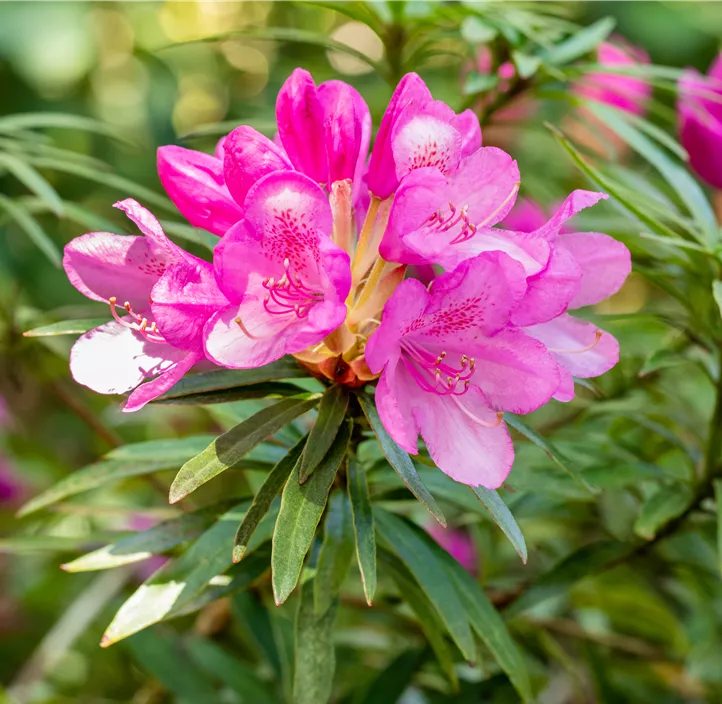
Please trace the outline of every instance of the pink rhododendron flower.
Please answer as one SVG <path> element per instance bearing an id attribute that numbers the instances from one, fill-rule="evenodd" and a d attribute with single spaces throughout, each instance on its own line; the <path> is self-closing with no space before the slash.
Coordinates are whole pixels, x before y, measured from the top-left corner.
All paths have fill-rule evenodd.
<path id="1" fill-rule="evenodd" d="M 137 410 L 172 387 L 195 363 L 203 359 L 202 327 L 205 321 L 219 308 L 227 303 L 217 287 L 211 265 L 186 252 L 167 238 L 156 218 L 134 200 L 128 199 L 117 204 L 146 236 L 124 236 L 101 232 L 87 234 L 73 240 L 66 246 L 63 263 L 70 282 L 88 298 L 109 303 L 114 320 L 94 329 L 80 337 L 73 347 L 70 358 L 71 371 L 76 381 L 100 393 L 119 394 L 135 389 L 127 401 L 124 411 Z M 126 314 L 122 316 L 117 313 L 120 300 Z"/>
<path id="2" fill-rule="evenodd" d="M 333 221 L 329 203 L 321 188 L 309 178 L 299 173 L 281 171 L 264 176 L 249 192 L 245 204 L 246 218 L 226 235 L 216 250 L 214 258 L 218 282 L 231 304 L 218 312 L 208 324 L 206 346 L 208 356 L 218 364 L 236 368 L 257 367 L 320 342 L 344 321 L 346 314 L 345 300 L 351 284 L 349 256 L 331 241 Z"/>
<path id="3" fill-rule="evenodd" d="M 478 555 L 473 541 L 467 531 L 459 528 L 445 528 L 435 521 L 427 526 L 427 530 L 431 537 L 458 562 L 469 572 L 473 574 L 477 573 L 478 563 Z"/>
<path id="4" fill-rule="evenodd" d="M 677 105 L 680 141 L 689 154 L 691 166 L 700 177 L 715 188 L 722 188 L 722 52 L 712 64 L 707 75 L 703 76 L 693 69 L 687 69 L 679 83 L 679 97 Z"/>
<path id="5" fill-rule="evenodd" d="M 461 263 L 453 272 L 438 277 L 428 290 L 416 280 L 405 280 L 386 304 L 381 324 L 367 342 L 366 359 L 371 371 L 382 372 L 376 391 L 376 402 L 382 422 L 395 441 L 408 452 L 417 454 L 417 436 L 421 434 L 434 461 L 448 475 L 461 483 L 497 488 L 506 478 L 513 460 L 513 448 L 499 411 L 530 412 L 547 402 L 558 387 L 559 377 L 555 362 L 542 345 L 510 325 L 511 313 L 525 294 L 526 284 L 523 267 L 502 252 L 488 252 Z"/>

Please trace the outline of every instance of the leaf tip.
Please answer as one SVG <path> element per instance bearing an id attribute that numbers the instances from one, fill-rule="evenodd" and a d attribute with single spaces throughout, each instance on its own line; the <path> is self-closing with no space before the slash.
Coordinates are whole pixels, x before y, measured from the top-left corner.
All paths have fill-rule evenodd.
<path id="1" fill-rule="evenodd" d="M 106 648 L 113 644 L 115 641 L 107 634 L 109 633 L 105 633 L 102 637 L 99 645 L 100 645 L 101 648 Z"/>
<path id="2" fill-rule="evenodd" d="M 246 550 L 245 546 L 239 546 L 234 546 L 232 553 L 232 560 L 234 564 L 240 563 L 244 555 Z"/>

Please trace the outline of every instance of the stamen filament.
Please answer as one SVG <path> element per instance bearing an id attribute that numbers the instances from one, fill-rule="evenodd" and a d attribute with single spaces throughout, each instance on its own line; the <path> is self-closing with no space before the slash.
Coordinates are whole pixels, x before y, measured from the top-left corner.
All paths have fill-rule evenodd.
<path id="1" fill-rule="evenodd" d="M 597 345 L 603 334 L 603 330 L 595 330 L 595 340 L 590 344 L 585 347 L 578 349 L 560 349 L 547 347 L 548 351 L 557 354 L 567 355 L 568 354 L 580 354 L 588 351 L 592 349 Z"/>
<path id="2" fill-rule="evenodd" d="M 456 397 L 452 396 L 453 400 L 462 412 L 473 421 L 483 427 L 491 429 L 498 427 L 503 422 L 503 412 L 496 412 L 496 421 L 492 423 L 483 420 L 475 415 L 465 407 L 461 401 Z"/>

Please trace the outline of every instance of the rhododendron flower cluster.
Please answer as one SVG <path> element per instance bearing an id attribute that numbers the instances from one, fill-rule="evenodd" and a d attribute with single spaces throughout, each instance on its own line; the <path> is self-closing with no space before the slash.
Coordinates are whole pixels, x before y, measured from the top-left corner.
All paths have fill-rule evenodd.
<path id="1" fill-rule="evenodd" d="M 549 219 L 510 229 L 501 224 L 513 208 L 521 182 L 516 162 L 500 149 L 483 146 L 479 122 L 470 110 L 459 114 L 434 98 L 417 74 L 406 75 L 396 88 L 379 127 L 370 156 L 371 119 L 363 98 L 346 83 L 332 81 L 316 86 L 308 72 L 298 69 L 287 79 L 277 99 L 278 137 L 272 141 L 248 126 L 239 127 L 222 140 L 213 156 L 169 145 L 158 150 L 159 175 L 167 193 L 188 221 L 221 237 L 210 264 L 173 245 L 153 216 L 132 200 L 117 204 L 137 225 L 144 237 L 91 233 L 75 240 L 66 247 L 65 267 L 71 281 L 85 296 L 108 303 L 112 320 L 81 337 L 72 350 L 71 368 L 76 380 L 102 393 L 131 392 L 124 410 L 134 411 L 166 391 L 201 360 L 232 368 L 255 368 L 291 354 L 316 377 L 353 387 L 374 386 L 379 416 L 390 436 L 408 453 L 418 453 L 419 435 L 439 468 L 459 482 L 496 488 L 504 481 L 513 463 L 513 448 L 502 413 L 529 413 L 555 398 L 566 402 L 574 396 L 574 379 L 601 375 L 617 362 L 618 346 L 613 337 L 567 311 L 593 304 L 618 291 L 630 269 L 629 251 L 606 234 L 569 232 L 569 218 L 607 196 L 586 191 L 574 191 Z M 424 271 L 428 281 L 411 278 L 410 271 Z"/>

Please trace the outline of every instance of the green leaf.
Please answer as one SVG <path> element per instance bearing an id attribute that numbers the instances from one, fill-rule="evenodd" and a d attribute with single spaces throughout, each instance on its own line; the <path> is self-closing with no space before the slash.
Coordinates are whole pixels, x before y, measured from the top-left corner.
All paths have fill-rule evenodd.
<path id="1" fill-rule="evenodd" d="M 336 617 L 337 601 L 320 616 L 316 615 L 314 608 L 314 582 L 306 582 L 302 588 L 297 612 L 294 643 L 295 647 L 295 672 L 293 686 L 293 704 L 325 704 L 331 697 L 335 667 L 335 651 L 333 641 L 333 629 Z"/>
<path id="2" fill-rule="evenodd" d="M 45 232 L 37 221 L 20 205 L 0 193 L 0 209 L 4 210 L 13 221 L 24 231 L 37 247 L 41 250 L 54 266 L 60 268 L 62 259 L 61 255 L 56 245 Z"/>
<path id="3" fill-rule="evenodd" d="M 542 60 L 546 63 L 556 66 L 569 63 L 578 58 L 592 51 L 609 36 L 615 25 L 616 21 L 610 17 L 605 17 L 579 31 L 568 39 L 557 44 L 542 54 Z"/>
<path id="4" fill-rule="evenodd" d="M 256 494 L 250 507 L 238 528 L 234 541 L 232 558 L 234 562 L 239 562 L 243 557 L 250 539 L 263 517 L 268 511 L 272 502 L 281 490 L 300 458 L 306 440 L 305 436 L 275 465 Z"/>
<path id="5" fill-rule="evenodd" d="M 198 597 L 211 580 L 227 571 L 232 564 L 230 547 L 236 527 L 250 504 L 246 501 L 225 513 L 176 560 L 165 565 L 142 584 L 130 598 L 122 605 L 104 634 L 101 645 L 106 647 L 153 624 L 178 614 Z M 247 570 L 246 584 L 258 577 L 267 567 L 267 562 L 260 566 L 252 561 L 245 561 L 235 567 L 235 574 L 243 577 Z"/>
<path id="6" fill-rule="evenodd" d="M 463 95 L 473 95 L 489 91 L 498 85 L 499 79 L 497 75 L 493 74 L 480 74 L 472 71 L 465 81 L 462 89 Z"/>
<path id="7" fill-rule="evenodd" d="M 648 375 L 659 370 L 676 366 L 686 361 L 685 357 L 678 350 L 666 348 L 652 350 L 646 358 L 638 374 L 640 378 Z"/>
<path id="8" fill-rule="evenodd" d="M 423 504 L 442 526 L 446 527 L 446 522 L 442 512 L 435 500 L 424 485 L 407 453 L 400 448 L 389 435 L 381 422 L 373 398 L 362 392 L 357 395 L 364 413 L 381 446 L 383 452 L 389 463 L 416 498 Z"/>
<path id="9" fill-rule="evenodd" d="M 471 45 L 487 44 L 497 36 L 497 29 L 477 16 L 471 15 L 465 18 L 461 24 L 460 30 L 462 38 Z"/>
<path id="10" fill-rule="evenodd" d="M 61 217 L 64 211 L 63 202 L 55 190 L 40 173 L 25 161 L 9 153 L 0 151 L 0 169 L 5 168 L 49 207 L 56 216 Z"/>
<path id="11" fill-rule="evenodd" d="M 374 507 L 374 515 L 377 532 L 385 547 L 399 558 L 410 571 L 439 614 L 450 634 L 467 661 L 474 661 L 476 657 L 476 650 L 464 609 L 457 593 L 434 552 L 404 520 L 378 507 Z"/>
<path id="12" fill-rule="evenodd" d="M 187 646 L 190 656 L 205 673 L 222 682 L 240 696 L 242 702 L 252 702 L 256 704 L 275 704 L 277 700 L 269 685 L 258 677 L 251 667 L 236 656 L 233 656 L 210 639 L 194 635 L 188 642 Z"/>
<path id="13" fill-rule="evenodd" d="M 373 679 L 361 696 L 353 704 L 380 704 L 388 702 L 397 702 L 412 681 L 414 674 L 423 661 L 423 653 L 416 650 L 408 650 L 403 652 Z"/>
<path id="14" fill-rule="evenodd" d="M 714 481 L 714 489 L 716 505 L 717 521 L 717 537 L 718 559 L 718 565 L 721 576 L 722 574 L 722 479 L 718 479 Z"/>
<path id="15" fill-rule="evenodd" d="M 317 419 L 312 429 L 302 455 L 299 473 L 299 481 L 303 484 L 319 464 L 332 444 L 345 417 L 349 402 L 349 393 L 343 385 L 335 385 L 327 389 L 320 401 Z"/>
<path id="16" fill-rule="evenodd" d="M 172 438 L 146 441 L 124 445 L 113 449 L 104 455 L 105 460 L 166 460 L 181 464 L 201 452 L 214 439 L 214 435 L 199 435 L 182 438 Z"/>
<path id="17" fill-rule="evenodd" d="M 68 536 L 58 536 L 43 534 L 27 535 L 5 538 L 0 538 L 0 553 L 17 554 L 75 552 L 81 549 L 86 549 L 94 544 L 107 540 L 112 540 L 118 537 L 118 533 L 104 532 L 74 537 Z"/>
<path id="18" fill-rule="evenodd" d="M 538 56 L 533 56 L 517 51 L 512 51 L 511 55 L 520 77 L 523 79 L 527 79 L 533 76 L 538 70 L 541 64 L 541 60 Z"/>
<path id="19" fill-rule="evenodd" d="M 489 512 L 494 520 L 508 538 L 519 555 L 524 565 L 527 561 L 527 549 L 523 535 L 516 521 L 508 508 L 496 491 L 480 487 L 469 487 L 473 493 L 482 503 Z"/>
<path id="20" fill-rule="evenodd" d="M 432 604 L 418 586 L 402 563 L 389 554 L 384 554 L 384 565 L 390 572 L 393 579 L 404 602 L 408 604 L 417 616 L 418 622 L 434 652 L 444 673 L 454 688 L 458 688 L 458 679 L 455 672 L 452 654 L 444 637 L 444 626 Z"/>
<path id="21" fill-rule="evenodd" d="M 374 521 L 366 475 L 364 470 L 353 456 L 349 458 L 347 469 L 347 489 L 351 505 L 354 529 L 356 553 L 366 601 L 371 607 L 377 584 L 376 565 L 376 549 Z"/>
<path id="22" fill-rule="evenodd" d="M 66 128 L 106 135 L 127 143 L 132 144 L 120 131 L 106 124 L 94 119 L 71 114 L 48 112 L 39 113 L 19 113 L 0 117 L 0 132 L 12 132 L 26 129 L 47 128 Z"/>
<path id="23" fill-rule="evenodd" d="M 128 641 L 128 646 L 139 667 L 150 673 L 161 682 L 164 687 L 174 694 L 179 704 L 190 704 L 200 702 L 211 704 L 219 704 L 223 702 L 210 683 L 189 658 L 182 648 L 179 640 L 167 634 L 156 631 L 149 631 L 137 635 Z"/>
<path id="24" fill-rule="evenodd" d="M 720 311 L 720 315 L 722 316 L 722 281 L 715 280 L 712 285 L 713 297 Z"/>
<path id="25" fill-rule="evenodd" d="M 32 329 L 23 333 L 24 337 L 40 337 L 75 334 L 83 334 L 88 331 L 108 322 L 108 318 L 99 318 L 95 319 L 83 319 L 79 320 L 63 321 L 47 325 Z"/>
<path id="26" fill-rule="evenodd" d="M 634 525 L 634 532 L 639 536 L 647 540 L 653 539 L 659 530 L 665 526 L 668 522 L 682 514 L 690 503 L 692 496 L 692 488 L 686 484 L 674 483 L 661 486 L 643 505 Z"/>
<path id="27" fill-rule="evenodd" d="M 251 417 L 215 439 L 205 450 L 184 464 L 171 485 L 169 499 L 170 503 L 175 503 L 191 493 L 199 487 L 222 472 L 240 462 L 251 449 L 299 416 L 311 409 L 317 402 L 318 398 L 306 399 L 289 398 L 263 409 Z"/>
<path id="28" fill-rule="evenodd" d="M 174 399 L 186 396 L 234 388 L 283 379 L 304 378 L 309 375 L 292 357 L 286 357 L 272 363 L 255 369 L 242 370 L 220 369 L 187 375 L 160 397 L 161 400 Z"/>
<path id="29" fill-rule="evenodd" d="M 238 401 L 256 399 L 279 398 L 304 395 L 308 399 L 309 393 L 294 384 L 282 382 L 265 382 L 267 383 L 251 384 L 234 388 L 182 396 L 175 398 L 164 398 L 156 399 L 154 403 L 166 405 L 204 405 L 223 404 Z"/>
<path id="30" fill-rule="evenodd" d="M 96 488 L 110 482 L 131 477 L 140 476 L 164 470 L 172 469 L 178 465 L 174 461 L 159 460 L 140 462 L 132 460 L 114 460 L 102 461 L 83 468 L 69 475 L 50 488 L 27 502 L 18 512 L 18 516 L 24 516 L 71 496 Z"/>
<path id="31" fill-rule="evenodd" d="M 67 572 L 82 572 L 103 570 L 141 561 L 181 544 L 195 539 L 201 535 L 215 519 L 215 513 L 209 509 L 190 513 L 166 521 L 116 542 L 89 553 L 61 566 Z"/>
<path id="32" fill-rule="evenodd" d="M 295 587 L 300 575 L 305 556 L 311 545 L 327 501 L 329 491 L 338 470 L 346 456 L 352 429 L 352 420 L 344 424 L 323 460 L 306 484 L 300 485 L 298 481 L 299 462 L 296 466 L 283 491 L 280 510 L 273 537 L 272 562 L 272 582 L 274 598 L 277 605 L 283 604 Z"/>
<path id="33" fill-rule="evenodd" d="M 320 552 L 318 556 L 316 576 L 314 580 L 315 609 L 316 615 L 320 616 L 327 611 L 335 600 L 346 576 L 354 554 L 354 533 L 350 502 L 345 492 L 337 491 L 331 494 L 329 505 L 324 524 L 324 536 Z"/>

